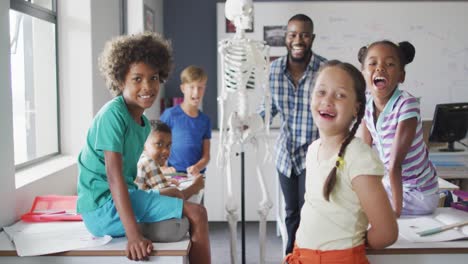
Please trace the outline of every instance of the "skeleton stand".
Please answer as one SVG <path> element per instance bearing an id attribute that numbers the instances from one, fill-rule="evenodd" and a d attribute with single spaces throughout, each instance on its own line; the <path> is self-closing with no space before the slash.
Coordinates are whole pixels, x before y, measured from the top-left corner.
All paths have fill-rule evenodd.
<path id="1" fill-rule="evenodd" d="M 268 86 L 269 47 L 263 42 L 251 40 L 245 37 L 244 31 L 252 27 L 253 4 L 251 0 L 227 0 L 225 8 L 226 18 L 233 22 L 236 27 L 236 33 L 234 38 L 220 41 L 218 45 L 221 61 L 222 83 L 223 92 L 219 98 L 221 122 L 220 127 L 220 141 L 218 153 L 218 163 L 222 170 L 226 169 L 227 185 L 227 196 L 226 205 L 227 217 L 231 234 L 231 264 L 237 264 L 236 246 L 237 242 L 237 211 L 238 207 L 232 191 L 232 175 L 230 159 L 232 145 L 240 144 L 241 172 L 241 214 L 242 248 L 242 263 L 245 264 L 245 156 L 244 149 L 245 143 L 253 143 L 255 154 L 258 154 L 259 143 L 264 143 L 264 132 L 268 135 L 270 119 L 270 96 Z M 262 195 L 258 211 L 260 218 L 259 232 L 260 250 L 260 264 L 265 264 L 266 220 L 268 213 L 272 206 L 259 162 L 257 162 L 256 167 L 257 178 Z M 256 113 L 249 108 L 247 93 L 250 89 L 264 92 L 265 108 L 265 116 L 264 120 Z M 235 101 L 235 107 L 228 118 L 225 114 L 228 101 Z M 269 153 L 267 145 L 265 144 L 267 153 Z M 230 94 L 233 98 L 228 98 Z"/>
<path id="2" fill-rule="evenodd" d="M 245 155 L 243 143 L 242 143 L 240 147 L 241 147 L 241 151 L 240 155 L 241 161 L 241 223 L 242 249 L 242 264 L 246 264 L 245 245 Z"/>

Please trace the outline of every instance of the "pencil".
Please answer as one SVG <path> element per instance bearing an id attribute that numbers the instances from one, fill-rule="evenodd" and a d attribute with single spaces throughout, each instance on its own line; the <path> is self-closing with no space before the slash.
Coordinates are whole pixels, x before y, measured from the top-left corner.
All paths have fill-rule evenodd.
<path id="1" fill-rule="evenodd" d="M 466 225 L 468 225 L 468 221 L 463 221 L 465 222 L 461 222 L 443 226 L 426 230 L 419 232 L 416 233 L 421 236 L 426 236 L 435 234 L 451 229 L 456 227 L 460 227 Z"/>

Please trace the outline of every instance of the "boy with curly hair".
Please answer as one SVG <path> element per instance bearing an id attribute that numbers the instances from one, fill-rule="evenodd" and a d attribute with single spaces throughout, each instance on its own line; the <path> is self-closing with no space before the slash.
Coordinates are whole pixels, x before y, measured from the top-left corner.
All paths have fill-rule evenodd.
<path id="1" fill-rule="evenodd" d="M 134 183 L 138 160 L 151 128 L 148 120 L 142 113 L 152 106 L 158 94 L 161 83 L 166 80 L 172 67 L 172 50 L 169 42 L 157 34 L 151 33 L 143 33 L 130 36 L 121 36 L 107 42 L 100 58 L 100 69 L 105 78 L 108 88 L 116 96 L 101 108 L 93 120 L 87 134 L 86 143 L 78 158 L 78 166 L 79 170 L 77 211 L 81 214 L 87 229 L 95 236 L 109 235 L 113 237 L 127 236 L 128 242 L 125 255 L 132 260 L 142 260 L 147 259 L 153 248 L 152 242 L 141 233 L 139 223 L 154 223 L 173 218 L 187 217 L 189 221 L 192 244 L 189 257 L 191 263 L 211 263 L 206 209 L 202 206 L 184 201 L 178 198 L 160 195 L 158 190 L 140 191 Z"/>

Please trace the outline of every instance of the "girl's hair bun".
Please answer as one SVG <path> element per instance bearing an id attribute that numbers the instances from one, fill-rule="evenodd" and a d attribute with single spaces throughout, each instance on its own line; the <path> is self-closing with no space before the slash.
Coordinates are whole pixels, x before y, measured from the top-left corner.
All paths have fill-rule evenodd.
<path id="1" fill-rule="evenodd" d="M 415 56 L 415 48 L 411 43 L 407 41 L 403 41 L 403 42 L 398 43 L 398 45 L 405 60 L 405 61 L 401 63 L 404 63 L 405 65 L 412 62 Z"/>

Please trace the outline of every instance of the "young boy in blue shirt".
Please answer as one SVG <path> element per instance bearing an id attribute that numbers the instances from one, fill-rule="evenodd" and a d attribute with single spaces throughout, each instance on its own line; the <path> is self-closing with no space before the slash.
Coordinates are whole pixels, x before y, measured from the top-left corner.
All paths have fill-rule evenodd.
<path id="1" fill-rule="evenodd" d="M 205 171 L 207 165 L 210 159 L 211 122 L 208 116 L 199 110 L 205 91 L 208 77 L 204 71 L 199 67 L 191 65 L 184 69 L 181 74 L 181 90 L 184 95 L 184 100 L 182 104 L 166 109 L 160 119 L 171 128 L 173 140 L 171 151 L 168 162 L 168 167 L 174 167 L 177 172 L 185 172 L 194 176 L 198 176 Z"/>

